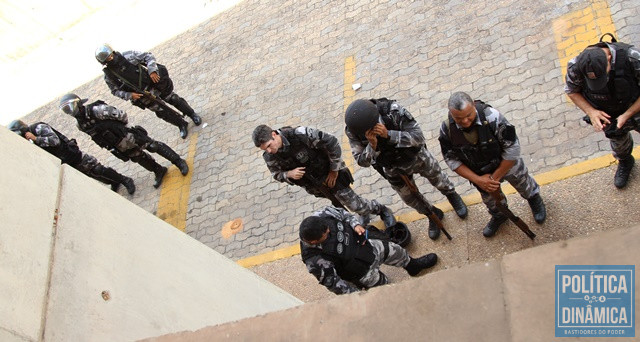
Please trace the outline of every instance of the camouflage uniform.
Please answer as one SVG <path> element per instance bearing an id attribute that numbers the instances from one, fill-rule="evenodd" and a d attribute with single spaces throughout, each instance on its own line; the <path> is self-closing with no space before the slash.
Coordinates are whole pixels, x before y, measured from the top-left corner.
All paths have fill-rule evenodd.
<path id="1" fill-rule="evenodd" d="M 404 267 L 409 264 L 410 258 L 406 250 L 393 242 L 383 241 L 375 239 L 369 239 L 364 242 L 372 247 L 374 259 L 365 274 L 354 282 L 349 282 L 342 278 L 350 277 L 334 263 L 329 255 L 322 255 L 323 244 L 314 245 L 301 241 L 301 247 L 303 260 L 309 272 L 315 276 L 321 284 L 328 288 L 332 292 L 338 294 L 344 294 L 358 291 L 362 288 L 367 288 L 387 284 L 389 279 L 379 270 L 380 264 L 385 264 L 398 267 Z M 327 207 L 324 209 L 316 212 L 312 215 L 331 218 L 342 223 L 355 234 L 354 228 L 359 224 L 358 219 L 342 208 Z M 325 245 L 325 249 L 331 247 Z"/>
<path id="2" fill-rule="evenodd" d="M 487 107 L 484 111 L 485 116 L 491 130 L 492 135 L 496 138 L 501 150 L 500 157 L 495 162 L 496 168 L 501 160 L 510 160 L 515 161 L 515 165 L 507 172 L 503 179 L 508 181 L 518 192 L 524 199 L 530 199 L 540 192 L 540 188 L 536 181 L 529 173 L 520 155 L 520 144 L 513 128 L 514 137 L 506 138 L 504 133 L 506 127 L 514 128 L 499 111 L 491 107 Z M 449 116 L 446 121 L 441 124 L 439 139 L 444 159 L 451 170 L 455 170 L 463 164 L 462 158 L 453 150 L 452 143 Z M 486 192 L 472 183 L 479 191 L 485 204 L 492 216 L 500 215 L 494 199 Z M 479 113 L 473 125 L 473 131 L 478 131 L 478 127 L 482 126 Z M 492 172 L 493 170 L 483 173 L 475 172 L 480 175 Z M 506 206 L 506 198 L 505 196 L 502 204 Z M 457 124 L 453 123 L 458 129 L 463 130 Z M 473 170 L 472 166 L 464 164 L 467 166 Z M 492 162 L 486 159 L 486 163 Z"/>
<path id="3" fill-rule="evenodd" d="M 630 158 L 633 147 L 633 141 L 630 133 L 631 129 L 640 132 L 640 126 L 633 128 L 625 125 L 619 134 L 612 136 L 608 136 L 614 157 L 618 160 Z M 576 63 L 578 57 L 574 57 L 568 63 L 564 91 L 567 94 L 579 93 L 584 94 L 588 89 L 585 83 L 585 76 Z M 634 47 L 630 47 L 627 51 L 629 63 L 634 71 L 631 77 L 635 79 L 635 83 L 640 87 L 640 50 Z M 609 110 L 589 101 L 592 106 L 597 109 L 605 112 L 611 116 L 611 120 L 617 118 L 622 112 Z M 616 61 L 616 49 L 609 46 L 609 49 L 612 55 L 612 61 Z M 629 101 L 631 103 L 636 99 L 632 97 Z M 634 120 L 629 118 L 628 122 Z M 625 110 L 629 107 L 624 108 L 620 108 Z M 636 113 L 636 117 L 640 113 Z"/>
<path id="4" fill-rule="evenodd" d="M 173 83 L 169 76 L 167 69 L 163 66 L 159 67 L 153 55 L 149 52 L 129 51 L 125 51 L 121 55 L 124 60 L 119 60 L 113 65 L 108 63 L 103 70 L 105 74 L 104 79 L 113 95 L 128 101 L 132 101 L 133 104 L 143 109 L 148 108 L 154 112 L 158 117 L 178 127 L 187 125 L 186 121 L 180 117 L 162 107 L 155 102 L 144 97 L 137 100 L 132 100 L 132 93 L 142 90 L 146 90 L 161 98 L 179 110 L 184 114 L 192 118 L 196 121 L 194 111 L 185 100 L 173 92 Z M 144 66 L 140 72 L 145 72 L 149 74 L 156 72 L 161 78 L 158 83 L 153 83 L 146 77 L 140 77 L 129 75 L 124 66 L 126 62 L 130 63 L 136 67 L 140 66 Z M 128 83 L 138 86 L 139 79 L 143 80 L 140 90 L 133 89 Z M 126 82 L 121 79 L 126 79 Z"/>
<path id="5" fill-rule="evenodd" d="M 309 193 L 317 197 L 330 199 L 335 206 L 344 207 L 365 217 L 371 214 L 379 215 L 383 211 L 383 206 L 375 200 L 370 201 L 359 196 L 351 189 L 350 185 L 353 181 L 351 175 L 341 157 L 341 150 L 337 138 L 325 132 L 312 128 L 301 126 L 292 131 L 282 132 L 287 128 L 282 128 L 275 131 L 281 136 L 283 145 L 275 154 L 263 153 L 263 157 L 274 179 L 280 182 L 301 186 Z M 299 181 L 287 178 L 287 171 L 303 166 L 307 166 L 305 176 Z M 316 153 L 319 159 L 307 160 L 308 156 L 304 156 L 299 160 L 292 156 L 293 150 L 300 148 L 311 153 Z M 340 171 L 335 187 L 329 188 L 323 185 L 329 171 Z M 322 160 L 328 156 L 329 165 L 322 165 Z M 290 138 L 295 138 L 296 142 L 291 143 Z M 300 144 L 303 146 L 292 146 L 292 144 Z M 289 139 L 285 135 L 289 135 Z"/>
<path id="6" fill-rule="evenodd" d="M 122 175 L 113 169 L 100 164 L 96 158 L 88 154 L 84 153 L 78 149 L 77 154 L 81 157 L 75 161 L 66 163 L 86 175 L 102 182 L 116 186 L 131 179 Z M 48 151 L 52 151 L 63 144 L 62 139 L 51 126 L 45 123 L 38 123 L 30 126 L 30 130 L 36 137 L 34 143 L 40 147 Z M 74 149 L 77 149 L 77 145 L 74 139 L 66 141 L 67 144 L 72 145 Z M 66 162 L 64 156 L 52 153 Z"/>
<path id="7" fill-rule="evenodd" d="M 358 164 L 363 167 L 373 166 L 382 176 L 388 180 L 392 187 L 400 196 L 404 202 L 422 214 L 426 214 L 427 210 L 432 208 L 431 204 L 423 201 L 412 192 L 399 175 L 406 174 L 415 187 L 415 182 L 412 174 L 419 174 L 424 177 L 445 196 L 455 194 L 455 187 L 442 170 L 434 156 L 427 150 L 424 136 L 417 122 L 412 116 L 407 109 L 392 100 L 388 116 L 399 130 L 392 130 L 381 116 L 378 121 L 387 127 L 389 136 L 388 141 L 378 137 L 378 145 L 384 144 L 391 145 L 399 151 L 403 149 L 407 151 L 401 160 L 389 165 L 384 165 L 380 162 L 381 150 L 373 150 L 367 139 L 363 136 L 358 136 L 345 127 L 345 131 L 349 141 L 354 158 Z"/>

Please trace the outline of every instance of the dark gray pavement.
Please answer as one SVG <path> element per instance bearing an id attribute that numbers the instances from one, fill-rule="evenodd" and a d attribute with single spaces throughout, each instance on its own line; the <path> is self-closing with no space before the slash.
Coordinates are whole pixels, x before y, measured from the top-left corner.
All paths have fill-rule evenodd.
<path id="1" fill-rule="evenodd" d="M 609 153 L 608 141 L 579 120 L 582 115 L 562 93 L 563 54 L 568 44 L 583 47 L 594 40 L 575 30 L 579 27 L 597 36 L 611 21 L 620 40 L 640 44 L 640 10 L 637 0 L 500 1 L 315 1 L 311 2 L 247 0 L 151 50 L 160 63 L 167 65 L 177 92 L 188 100 L 208 125 L 190 129 L 198 134 L 186 220 L 186 233 L 235 261 L 297 243 L 297 226 L 304 216 L 330 202 L 308 196 L 304 190 L 274 182 L 249 136 L 257 124 L 313 126 L 336 135 L 343 143 L 345 160 L 351 159 L 343 132 L 343 109 L 354 98 L 389 97 L 405 105 L 418 120 L 427 138 L 429 150 L 442 160 L 436 138 L 439 122 L 446 116 L 445 101 L 453 91 L 462 90 L 495 106 L 516 126 L 522 145 L 522 156 L 534 175 Z M 478 234 L 488 216 L 476 205 L 468 220 L 451 229 L 457 239 L 450 243 L 444 241 L 411 251 L 439 250 L 444 260 L 440 267 L 486 258 L 531 245 L 519 232 L 506 230 L 490 241 L 462 243 L 472 234 Z M 75 128 L 73 119 L 58 112 L 56 100 L 27 116 L 26 121 L 46 121 L 70 137 L 78 138 L 80 147 L 115 169 L 135 179 L 138 190 L 129 200 L 150 212 L 156 213 L 160 191 L 152 188 L 153 175 L 134 163 L 124 163 L 97 147 Z M 595 189 L 578 187 L 555 190 L 543 188 L 551 217 L 545 226 L 532 228 L 540 232 L 540 242 L 562 239 L 569 215 L 586 216 L 578 229 L 583 233 L 612 219 L 594 207 L 560 211 L 562 195 L 587 203 Z M 130 113 L 130 123 L 143 125 L 151 134 L 186 157 L 190 141 L 179 139 L 177 129 L 156 118 L 152 112 L 142 111 L 112 96 L 101 78 L 71 90 L 92 100 L 102 99 Z M 355 191 L 370 199 L 377 198 L 399 214 L 412 212 L 375 171 L 354 166 Z M 222 225 L 238 217 L 244 221 L 243 230 L 226 240 L 221 233 Z M 632 191 L 614 192 L 610 169 L 603 180 L 593 175 L 596 188 L 631 197 Z M 428 199 L 438 203 L 445 198 L 420 178 L 417 184 Z M 467 182 L 446 169 L 459 192 L 467 195 L 475 192 Z M 621 205 L 610 214 L 630 221 L 634 217 Z M 512 199 L 514 210 L 526 214 L 524 204 Z M 92 59 L 95 46 L 87 46 L 85 58 Z M 362 88 L 353 94 L 352 83 L 362 83 Z M 114 46 L 119 50 L 138 49 L 134 46 Z M 426 240 L 418 232 L 415 241 Z M 58 65 L 67 68 L 73 73 L 73 65 Z M 570 37 L 557 41 L 555 37 Z"/>

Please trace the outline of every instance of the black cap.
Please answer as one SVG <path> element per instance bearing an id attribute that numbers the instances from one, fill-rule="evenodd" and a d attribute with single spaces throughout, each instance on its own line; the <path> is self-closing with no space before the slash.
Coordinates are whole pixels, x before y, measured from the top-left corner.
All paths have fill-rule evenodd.
<path id="1" fill-rule="evenodd" d="M 580 69 L 585 76 L 587 87 L 592 90 L 599 90 L 605 87 L 608 81 L 607 69 L 609 64 L 606 53 L 604 52 L 602 48 L 588 48 L 581 53 L 577 58 L 577 63 Z"/>

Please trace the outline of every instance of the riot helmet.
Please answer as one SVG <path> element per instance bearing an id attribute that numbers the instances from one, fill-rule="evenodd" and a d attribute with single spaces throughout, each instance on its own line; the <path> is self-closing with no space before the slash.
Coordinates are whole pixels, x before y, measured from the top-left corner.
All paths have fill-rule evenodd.
<path id="1" fill-rule="evenodd" d="M 95 51 L 95 58 L 102 64 L 106 64 L 107 62 L 107 58 L 114 52 L 113 48 L 109 45 L 105 43 L 105 44 L 99 46 Z"/>
<path id="2" fill-rule="evenodd" d="M 411 239 L 411 233 L 407 225 L 402 222 L 397 222 L 397 224 L 391 227 L 387 228 L 388 233 L 387 233 L 391 241 L 401 246 L 401 247 L 405 247 L 410 243 Z"/>
<path id="3" fill-rule="evenodd" d="M 77 115 L 80 111 L 80 106 L 88 100 L 86 99 L 80 99 L 76 94 L 70 93 L 63 96 L 60 101 L 59 105 L 59 109 L 65 113 L 73 116 Z"/>
<path id="4" fill-rule="evenodd" d="M 378 123 L 379 113 L 376 105 L 371 101 L 363 99 L 358 99 L 351 103 L 348 107 L 345 114 L 345 124 L 350 131 L 356 134 L 363 134 Z"/>
<path id="5" fill-rule="evenodd" d="M 7 127 L 9 128 L 8 129 L 20 135 L 20 136 L 24 136 L 29 130 L 29 128 L 23 121 L 19 120 L 13 120 Z"/>

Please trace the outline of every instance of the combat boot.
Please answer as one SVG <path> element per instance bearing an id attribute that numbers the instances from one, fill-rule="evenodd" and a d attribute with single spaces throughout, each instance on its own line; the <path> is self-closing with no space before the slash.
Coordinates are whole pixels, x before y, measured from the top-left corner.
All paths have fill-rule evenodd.
<path id="1" fill-rule="evenodd" d="M 437 255 L 434 253 L 430 253 L 418 258 L 411 258 L 408 264 L 404 268 L 410 276 L 416 276 L 423 270 L 434 266 L 437 262 Z"/>
<path id="2" fill-rule="evenodd" d="M 157 189 L 158 188 L 161 186 L 163 179 L 163 178 L 167 172 L 167 168 L 162 166 L 154 171 L 155 177 L 155 182 L 153 186 Z"/>
<path id="3" fill-rule="evenodd" d="M 468 213 L 467 207 L 460 196 L 457 192 L 455 192 L 450 194 L 446 195 L 447 198 L 450 204 L 451 204 L 457 215 L 459 217 L 463 219 L 467 217 Z"/>
<path id="4" fill-rule="evenodd" d="M 188 165 L 184 159 L 180 159 L 175 165 L 177 166 L 183 176 L 187 174 L 189 172 L 189 168 Z"/>
<path id="5" fill-rule="evenodd" d="M 492 237 L 497 231 L 500 226 L 507 221 L 508 217 L 501 215 L 503 214 L 497 214 L 492 216 L 490 220 L 484 228 L 483 231 L 483 235 L 486 237 Z"/>
<path id="6" fill-rule="evenodd" d="M 179 125 L 180 135 L 180 137 L 185 140 L 188 134 L 188 122 L 187 124 L 185 120 L 185 122 Z"/>
<path id="7" fill-rule="evenodd" d="M 379 215 L 384 224 L 387 229 L 393 226 L 395 226 L 397 222 L 392 211 L 388 207 L 384 206 L 383 205 L 381 209 Z"/>
<path id="8" fill-rule="evenodd" d="M 129 178 L 130 177 L 125 177 L 125 179 L 122 183 L 125 187 L 130 195 L 134 194 L 136 189 L 133 179 Z"/>
<path id="9" fill-rule="evenodd" d="M 614 184 L 618 189 L 624 188 L 627 184 L 631 171 L 634 165 L 635 161 L 634 157 L 630 155 L 628 158 L 622 159 L 619 160 L 619 164 L 614 178 Z"/>
<path id="10" fill-rule="evenodd" d="M 189 116 L 191 118 L 196 126 L 200 126 L 202 122 L 201 117 L 199 116 L 194 112 L 189 115 L 186 116 Z"/>
<path id="11" fill-rule="evenodd" d="M 430 239 L 435 240 L 440 236 L 440 230 L 435 221 L 434 221 L 429 218 L 429 227 L 428 234 Z M 444 216 L 444 213 L 438 208 L 434 206 L 433 206 L 431 210 L 433 211 L 440 220 L 442 220 Z"/>
<path id="12" fill-rule="evenodd" d="M 180 171 L 182 175 L 187 175 L 189 168 L 185 160 L 180 158 L 180 156 L 172 149 L 167 145 L 163 143 L 158 141 L 154 141 L 153 143 L 149 144 L 148 149 L 149 151 L 157 153 L 168 160 L 177 167 Z"/>
<path id="13" fill-rule="evenodd" d="M 527 200 L 532 211 L 535 221 L 539 224 L 543 223 L 546 218 L 546 208 L 544 203 L 539 193 Z"/>

